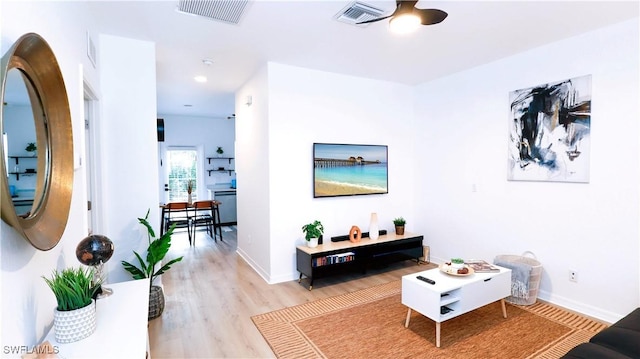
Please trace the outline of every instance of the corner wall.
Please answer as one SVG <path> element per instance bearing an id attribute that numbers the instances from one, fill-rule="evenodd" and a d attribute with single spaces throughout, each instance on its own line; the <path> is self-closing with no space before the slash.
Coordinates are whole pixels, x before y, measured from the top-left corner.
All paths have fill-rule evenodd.
<path id="1" fill-rule="evenodd" d="M 350 227 L 355 224 L 364 230 L 368 229 L 371 212 L 377 212 L 381 229 L 393 229 L 392 218 L 402 216 L 408 220 L 407 231 L 414 231 L 417 225 L 413 210 L 414 159 L 407 155 L 414 152 L 411 134 L 413 130 L 412 87 L 403 85 L 313 70 L 273 63 L 269 63 L 266 70 L 260 74 L 261 96 L 253 94 L 253 104 L 250 109 L 260 104 L 259 117 L 252 117 L 252 123 L 246 120 L 242 109 L 245 97 L 251 93 L 248 87 L 242 89 L 237 97 L 237 126 L 238 166 L 242 166 L 238 174 L 238 222 L 239 250 L 249 262 L 261 263 L 263 267 L 259 271 L 270 284 L 299 278 L 295 263 L 295 245 L 305 245 L 301 226 L 318 218 L 325 226 L 325 237 L 348 234 Z M 313 198 L 313 162 L 312 145 L 315 142 L 389 145 L 389 194 L 326 198 Z M 246 149 L 255 147 L 255 142 L 247 140 L 261 131 L 268 131 L 268 142 L 263 142 L 256 156 L 245 157 Z M 260 179 L 260 199 L 267 195 L 265 203 L 250 204 L 252 193 L 247 192 L 245 182 Z M 243 161 L 260 161 L 260 166 L 247 167 Z M 266 83 L 268 87 L 268 99 L 263 89 Z"/>
<path id="2" fill-rule="evenodd" d="M 539 298 L 609 321 L 615 321 L 635 308 L 640 301 L 639 196 L 640 173 L 639 168 L 639 53 L 638 19 L 544 46 L 515 56 L 418 86 L 416 92 L 415 158 L 423 158 L 416 166 L 416 178 L 422 178 L 415 186 L 418 231 L 424 234 L 435 262 L 456 256 L 492 260 L 499 254 L 520 254 L 531 250 L 544 267 Z M 592 73 L 591 178 L 589 184 L 507 181 L 509 92 L 515 90 L 580 76 Z M 568 281 L 569 269 L 578 271 L 578 283 Z"/>

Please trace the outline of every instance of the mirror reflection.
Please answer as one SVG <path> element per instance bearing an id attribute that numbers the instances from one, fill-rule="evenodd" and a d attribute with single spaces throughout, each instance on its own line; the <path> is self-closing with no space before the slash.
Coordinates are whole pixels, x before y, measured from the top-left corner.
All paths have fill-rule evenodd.
<path id="1" fill-rule="evenodd" d="M 27 218 L 35 214 L 42 198 L 42 184 L 37 175 L 39 167 L 36 124 L 44 122 L 40 101 L 28 77 L 20 69 L 14 68 L 7 72 L 2 111 L 3 111 L 3 143 L 5 147 L 5 162 L 10 193 L 16 213 L 19 217 Z"/>

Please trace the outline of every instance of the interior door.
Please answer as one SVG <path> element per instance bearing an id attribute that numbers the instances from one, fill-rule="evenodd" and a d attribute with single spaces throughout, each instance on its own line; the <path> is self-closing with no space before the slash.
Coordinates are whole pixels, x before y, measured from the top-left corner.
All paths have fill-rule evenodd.
<path id="1" fill-rule="evenodd" d="M 188 195 L 187 188 L 189 181 L 192 181 L 192 201 L 198 200 L 198 152 L 196 147 L 168 147 L 166 151 L 166 179 L 165 183 L 166 201 L 170 202 L 179 201 L 187 201 Z"/>

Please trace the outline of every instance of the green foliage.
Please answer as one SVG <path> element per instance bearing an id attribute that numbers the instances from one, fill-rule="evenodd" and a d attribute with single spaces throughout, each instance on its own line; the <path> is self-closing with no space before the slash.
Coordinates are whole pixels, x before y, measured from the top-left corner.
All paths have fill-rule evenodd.
<path id="1" fill-rule="evenodd" d="M 402 217 L 398 217 L 393 220 L 394 225 L 399 226 L 404 226 L 406 224 L 406 220 Z"/>
<path id="2" fill-rule="evenodd" d="M 324 233 L 324 229 L 323 226 L 320 221 L 316 220 L 312 223 L 308 224 L 302 226 L 302 230 L 305 234 L 305 238 L 308 242 L 311 238 L 318 238 Z"/>
<path id="3" fill-rule="evenodd" d="M 37 148 L 36 143 L 30 142 L 32 143 L 28 143 L 27 147 L 24 149 L 28 152 L 32 152 L 37 150 Z"/>
<path id="4" fill-rule="evenodd" d="M 224 151 L 222 147 L 218 146 L 216 152 L 221 155 L 222 153 L 223 155 Z"/>
<path id="5" fill-rule="evenodd" d="M 60 311 L 69 311 L 82 308 L 90 304 L 93 296 L 100 287 L 100 283 L 92 285 L 94 273 L 93 269 L 74 268 L 68 268 L 59 272 L 54 270 L 52 274 L 51 278 L 42 277 L 53 292 L 57 301 L 57 309 Z"/>
<path id="6" fill-rule="evenodd" d="M 147 227 L 149 246 L 147 250 L 146 262 L 138 253 L 133 251 L 140 266 L 138 267 L 126 261 L 121 262 L 125 269 L 131 274 L 134 279 L 139 279 L 150 278 L 150 284 L 158 276 L 166 272 L 173 264 L 183 260 L 182 256 L 175 259 L 171 260 L 157 270 L 155 270 L 156 265 L 162 262 L 168 252 L 171 245 L 171 237 L 175 228 L 175 224 L 170 227 L 160 238 L 155 238 L 155 233 L 148 220 L 150 210 L 148 210 L 145 218 L 138 218 L 139 223 Z"/>
<path id="7" fill-rule="evenodd" d="M 462 264 L 464 263 L 464 260 L 461 258 L 452 258 L 451 261 L 451 263 Z"/>

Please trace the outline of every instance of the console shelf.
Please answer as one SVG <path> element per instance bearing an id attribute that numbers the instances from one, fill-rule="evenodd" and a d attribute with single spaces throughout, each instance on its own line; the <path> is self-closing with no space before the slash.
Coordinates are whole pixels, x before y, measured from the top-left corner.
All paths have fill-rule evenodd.
<path id="1" fill-rule="evenodd" d="M 381 235 L 376 241 L 369 238 L 363 238 L 360 242 L 354 243 L 348 241 L 336 242 L 328 242 L 313 248 L 305 246 L 298 246 L 296 251 L 297 257 L 297 269 L 300 274 L 299 283 L 305 275 L 309 280 L 309 290 L 312 289 L 314 279 L 331 275 L 345 273 L 349 271 L 359 270 L 366 274 L 367 268 L 378 262 L 390 262 L 411 259 L 419 260 L 423 253 L 423 236 L 409 233 L 402 235 L 391 234 Z"/>

